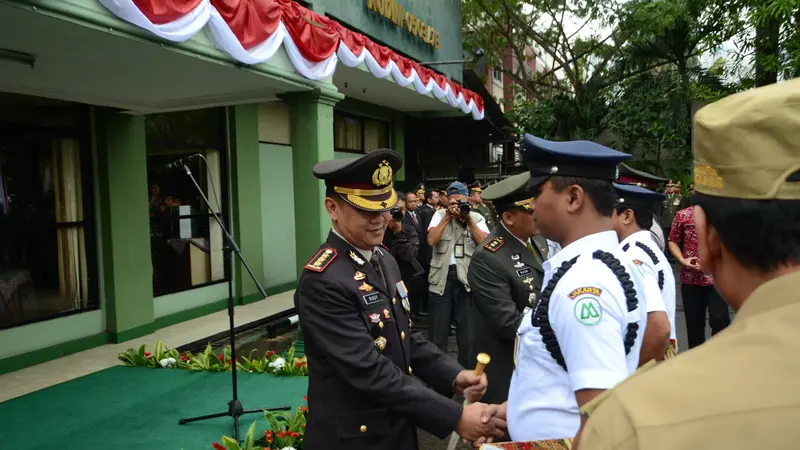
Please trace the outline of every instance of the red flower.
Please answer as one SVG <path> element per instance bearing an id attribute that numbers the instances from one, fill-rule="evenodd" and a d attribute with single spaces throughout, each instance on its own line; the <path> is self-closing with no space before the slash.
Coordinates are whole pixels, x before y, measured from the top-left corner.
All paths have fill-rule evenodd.
<path id="1" fill-rule="evenodd" d="M 212 443 L 212 448 L 214 448 L 216 450 L 228 450 L 224 446 L 216 442 Z"/>
<path id="2" fill-rule="evenodd" d="M 307 406 L 301 406 L 297 408 L 299 412 L 308 413 L 309 409 Z"/>
<path id="3" fill-rule="evenodd" d="M 232 359 L 229 358 L 227 361 L 227 364 L 232 364 Z"/>
<path id="4" fill-rule="evenodd" d="M 224 356 L 223 354 L 219 354 L 218 357 L 219 361 L 224 361 Z"/>
<path id="5" fill-rule="evenodd" d="M 180 356 L 181 360 L 185 362 L 188 362 L 189 358 L 188 357 L 185 353 L 181 353 Z"/>
<path id="6" fill-rule="evenodd" d="M 145 352 L 144 355 L 146 357 L 150 357 L 151 355 L 151 353 L 149 352 Z"/>
<path id="7" fill-rule="evenodd" d="M 271 358 L 271 357 L 275 356 L 276 352 L 271 350 L 265 353 L 265 357 L 267 358 Z"/>
<path id="8" fill-rule="evenodd" d="M 265 437 L 267 441 L 267 442 L 271 444 L 274 439 L 273 431 L 267 430 L 265 432 Z"/>
<path id="9" fill-rule="evenodd" d="M 304 367 L 306 364 L 306 362 L 304 361 L 298 361 L 295 363 L 295 367 L 298 368 Z"/>
<path id="10" fill-rule="evenodd" d="M 303 400 L 307 402 L 308 401 L 308 397 L 306 395 L 305 397 L 304 395 Z"/>

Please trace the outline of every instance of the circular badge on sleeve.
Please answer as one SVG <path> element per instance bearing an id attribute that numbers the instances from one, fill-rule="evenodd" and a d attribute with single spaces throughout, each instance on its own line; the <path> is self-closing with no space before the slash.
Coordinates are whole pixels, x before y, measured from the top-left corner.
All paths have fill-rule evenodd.
<path id="1" fill-rule="evenodd" d="M 595 297 L 589 296 L 585 296 L 576 301 L 574 309 L 575 316 L 580 323 L 591 326 L 599 323 L 602 317 L 602 308 L 599 300 Z"/>

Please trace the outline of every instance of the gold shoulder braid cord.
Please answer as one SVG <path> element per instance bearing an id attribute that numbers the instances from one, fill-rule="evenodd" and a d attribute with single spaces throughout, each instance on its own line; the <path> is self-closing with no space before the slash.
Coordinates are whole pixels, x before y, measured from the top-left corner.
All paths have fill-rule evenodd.
<path id="1" fill-rule="evenodd" d="M 533 327 L 539 327 L 542 340 L 550 354 L 563 369 L 567 370 L 566 364 L 553 330 L 549 322 L 548 311 L 550 298 L 558 282 L 577 261 L 577 257 L 563 263 L 556 271 L 547 286 L 543 291 L 539 303 L 531 319 Z M 638 300 L 633 283 L 621 262 L 610 253 L 598 250 L 592 254 L 593 258 L 602 262 L 611 270 L 621 284 L 625 294 L 628 313 L 634 311 L 638 306 Z M 627 331 L 624 342 L 626 355 L 630 353 L 635 341 L 639 327 L 639 323 L 629 322 L 627 326 Z"/>

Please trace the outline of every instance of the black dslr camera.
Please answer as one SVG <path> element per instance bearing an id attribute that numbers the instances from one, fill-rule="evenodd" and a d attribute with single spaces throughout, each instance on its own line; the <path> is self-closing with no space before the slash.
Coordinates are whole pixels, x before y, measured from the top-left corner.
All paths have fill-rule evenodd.
<path id="1" fill-rule="evenodd" d="M 399 207 L 395 207 L 390 210 L 392 219 L 396 221 L 402 221 L 403 217 L 403 214 Z"/>
<path id="2" fill-rule="evenodd" d="M 470 205 L 468 201 L 464 200 L 459 200 L 458 205 L 459 203 L 459 209 L 461 217 L 465 217 L 469 215 L 470 211 Z"/>

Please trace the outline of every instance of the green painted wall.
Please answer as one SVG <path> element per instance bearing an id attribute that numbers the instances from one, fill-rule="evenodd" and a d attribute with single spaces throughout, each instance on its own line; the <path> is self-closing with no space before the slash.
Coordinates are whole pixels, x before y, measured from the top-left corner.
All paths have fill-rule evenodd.
<path id="1" fill-rule="evenodd" d="M 70 341 L 75 340 L 105 332 L 104 322 L 105 320 L 103 310 L 97 310 L 14 328 L 0 331 L 0 360 L 13 356 L 22 354 Z"/>
<path id="2" fill-rule="evenodd" d="M 439 49 L 434 49 L 415 36 L 409 33 L 405 25 L 401 28 L 375 11 L 368 9 L 368 0 L 311 0 L 309 3 L 316 12 L 327 15 L 355 29 L 381 43 L 420 62 L 452 60 L 462 60 L 462 37 L 461 0 L 393 0 L 403 6 L 405 11 L 409 12 L 439 32 Z M 462 65 L 444 65 L 432 67 L 458 81 L 462 80 Z"/>
<path id="3" fill-rule="evenodd" d="M 292 147 L 287 145 L 267 144 L 259 144 L 261 168 L 261 201 L 264 279 L 266 289 L 297 281 L 297 266 L 295 220 L 295 196 L 293 190 L 294 183 Z"/>
<path id="4" fill-rule="evenodd" d="M 222 299 L 227 299 L 228 293 L 228 287 L 226 282 L 214 285 L 205 287 L 157 297 L 154 300 L 154 317 L 159 318 L 184 311 L 218 302 Z"/>
<path id="5" fill-rule="evenodd" d="M 152 270 L 149 239 L 148 198 L 143 193 L 147 191 L 146 151 L 144 117 L 121 114 L 107 108 L 96 108 L 96 134 L 98 157 L 98 182 L 100 197 L 97 212 L 101 218 L 100 238 L 103 242 L 103 265 L 101 269 L 105 290 L 105 307 L 108 331 L 117 334 L 125 332 L 142 335 L 148 333 L 148 327 L 152 327 L 154 317 L 152 285 Z"/>
<path id="6" fill-rule="evenodd" d="M 326 239 L 330 226 L 330 220 L 324 208 L 324 199 L 325 189 L 324 184 L 313 176 L 312 168 L 318 161 L 333 159 L 333 106 L 344 97 L 340 94 L 332 95 L 318 90 L 313 92 L 287 95 L 286 100 L 291 104 L 291 126 L 293 165 L 295 228 L 297 246 L 296 251 L 298 277 L 303 264 L 311 258 L 321 243 Z"/>
<path id="7" fill-rule="evenodd" d="M 231 191 L 233 218 L 233 235 L 242 251 L 243 255 L 253 272 L 262 284 L 264 271 L 262 217 L 261 208 L 262 202 L 260 172 L 261 168 L 258 135 L 258 104 L 230 106 L 231 160 Z M 257 288 L 242 264 L 235 258 L 234 263 L 234 280 L 235 295 L 240 298 L 256 294 Z"/>

